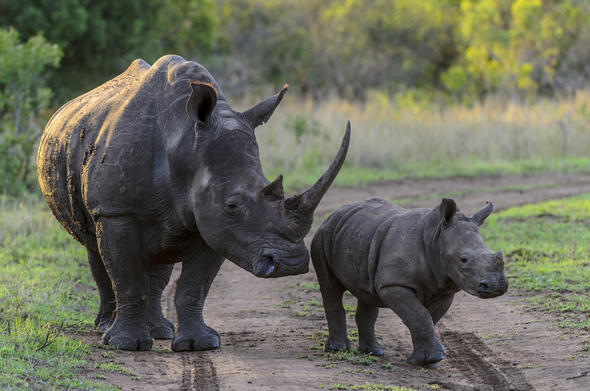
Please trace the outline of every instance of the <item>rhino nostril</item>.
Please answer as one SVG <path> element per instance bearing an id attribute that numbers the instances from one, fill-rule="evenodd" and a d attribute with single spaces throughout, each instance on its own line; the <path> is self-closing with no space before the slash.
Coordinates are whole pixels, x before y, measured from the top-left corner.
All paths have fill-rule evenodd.
<path id="1" fill-rule="evenodd" d="M 265 255 L 258 261 L 254 269 L 254 274 L 260 277 L 268 277 L 275 271 L 276 267 L 273 256 L 271 255 Z"/>
<path id="2" fill-rule="evenodd" d="M 483 292 L 488 292 L 489 290 L 489 284 L 487 282 L 483 281 L 479 283 L 478 291 Z"/>

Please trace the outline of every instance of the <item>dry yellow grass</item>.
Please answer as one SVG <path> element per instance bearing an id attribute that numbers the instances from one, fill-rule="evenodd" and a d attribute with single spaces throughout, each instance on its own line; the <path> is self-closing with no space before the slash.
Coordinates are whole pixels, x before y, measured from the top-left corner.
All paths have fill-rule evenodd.
<path id="1" fill-rule="evenodd" d="M 538 167 L 543 166 L 552 167 L 579 157 L 577 165 L 585 164 L 590 145 L 590 91 L 578 93 L 575 98 L 559 100 L 543 99 L 527 105 L 513 101 L 503 102 L 495 98 L 471 107 L 459 106 L 440 107 L 407 99 L 390 99 L 379 93 L 372 94 L 364 105 L 333 99 L 319 103 L 287 97 L 268 124 L 257 131 L 263 164 L 269 172 L 311 171 L 328 163 L 336 150 L 348 119 L 352 125 L 352 141 L 347 160 L 348 167 L 405 172 L 436 173 L 438 167 L 444 175 L 445 167 L 510 165 L 517 163 Z"/>

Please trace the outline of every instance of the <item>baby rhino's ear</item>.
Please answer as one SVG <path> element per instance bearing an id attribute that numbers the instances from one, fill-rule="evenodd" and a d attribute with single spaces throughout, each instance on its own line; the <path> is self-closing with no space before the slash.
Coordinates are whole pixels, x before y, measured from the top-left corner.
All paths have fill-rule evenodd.
<path id="1" fill-rule="evenodd" d="M 190 84 L 192 91 L 186 105 L 186 111 L 190 118 L 194 121 L 202 124 L 207 123 L 217 102 L 217 90 L 209 83 L 197 81 L 190 81 Z"/>
<path id="2" fill-rule="evenodd" d="M 457 209 L 456 204 L 454 200 L 450 199 L 443 198 L 439 208 L 441 219 L 445 225 L 453 224 Z"/>

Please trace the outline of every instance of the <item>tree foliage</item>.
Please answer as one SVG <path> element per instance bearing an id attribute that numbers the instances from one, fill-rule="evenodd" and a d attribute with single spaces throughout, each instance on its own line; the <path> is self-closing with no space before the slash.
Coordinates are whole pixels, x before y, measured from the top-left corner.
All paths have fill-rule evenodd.
<path id="1" fill-rule="evenodd" d="M 61 59 L 62 52 L 58 45 L 49 43 L 40 35 L 33 36 L 24 43 L 20 42 L 18 34 L 14 29 L 0 29 L 0 157 L 0 188 L 2 192 L 17 193 L 32 183 L 31 176 L 31 163 L 34 146 L 41 133 L 39 117 L 47 109 L 52 93 L 50 89 L 46 87 L 43 75 L 44 70 L 49 67 L 56 67 Z"/>
<path id="2" fill-rule="evenodd" d="M 134 59 L 140 57 L 152 62 L 166 52 L 175 52 L 189 56 L 197 53 L 208 54 L 212 47 L 214 30 L 216 26 L 215 4 L 213 0 L 31 0 L 8 1 L 3 0 L 0 4 L 0 26 L 12 26 L 26 39 L 41 33 L 50 41 L 63 47 L 64 55 L 60 72 L 52 75 L 51 82 L 61 97 L 71 97 L 115 74 L 119 73 Z"/>
<path id="3" fill-rule="evenodd" d="M 286 81 L 317 97 L 333 92 L 350 99 L 362 99 L 370 89 L 398 92 L 408 89 L 435 91 L 467 100 L 495 93 L 526 97 L 539 93 L 546 94 L 569 92 L 590 82 L 589 53 L 585 50 L 590 44 L 590 2 L 578 0 L 356 0 L 312 2 L 261 0 L 221 0 L 219 4 L 220 38 L 217 53 L 227 60 L 217 70 L 224 78 L 238 86 L 269 83 L 277 86 Z"/>

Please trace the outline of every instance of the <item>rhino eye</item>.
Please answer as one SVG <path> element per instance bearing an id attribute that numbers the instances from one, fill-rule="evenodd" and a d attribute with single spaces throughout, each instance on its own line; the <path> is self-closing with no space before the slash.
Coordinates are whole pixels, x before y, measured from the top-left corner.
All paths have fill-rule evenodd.
<path id="1" fill-rule="evenodd" d="M 229 215 L 233 217 L 238 217 L 241 213 L 241 208 L 237 203 L 233 202 L 227 202 L 224 207 L 224 212 Z"/>
<path id="2" fill-rule="evenodd" d="M 465 264 L 466 263 L 470 260 L 467 257 L 463 256 L 461 256 L 460 259 L 461 262 Z"/>

